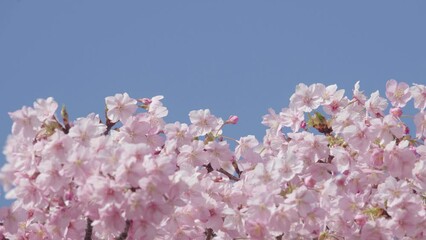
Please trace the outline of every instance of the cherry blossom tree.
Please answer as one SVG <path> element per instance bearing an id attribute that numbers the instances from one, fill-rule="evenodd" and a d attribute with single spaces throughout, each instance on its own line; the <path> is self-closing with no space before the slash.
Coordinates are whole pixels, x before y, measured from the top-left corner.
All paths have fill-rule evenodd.
<path id="1" fill-rule="evenodd" d="M 4 150 L 7 162 L 1 169 L 0 176 L 8 199 L 15 199 L 11 206 L 0 208 L 0 236 L 4 239 L 189 239 L 426 239 L 426 86 L 389 80 L 386 85 L 386 99 L 377 91 L 367 97 L 356 83 L 350 97 L 335 85 L 326 86 L 320 83 L 309 85 L 299 84 L 291 97 L 289 106 L 278 112 L 270 109 L 261 122 L 268 127 L 262 140 L 250 135 L 233 140 L 224 133 L 227 125 L 237 124 L 239 119 L 234 115 L 225 120 L 215 116 L 207 109 L 190 111 L 188 123 L 166 123 L 163 118 L 169 113 L 160 96 L 135 99 L 124 93 L 105 98 L 106 109 L 104 117 L 93 113 L 71 121 L 64 106 L 58 113 L 58 105 L 53 98 L 38 99 L 32 107 L 24 107 L 9 114 L 14 123 Z M 411 99 L 416 112 L 412 117 L 403 114 Z M 415 129 L 410 132 L 410 123 Z"/>

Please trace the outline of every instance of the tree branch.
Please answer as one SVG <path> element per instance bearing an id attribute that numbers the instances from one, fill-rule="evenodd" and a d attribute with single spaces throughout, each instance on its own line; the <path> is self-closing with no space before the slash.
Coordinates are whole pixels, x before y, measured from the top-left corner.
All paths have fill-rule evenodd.
<path id="1" fill-rule="evenodd" d="M 126 223 L 124 231 L 115 239 L 118 240 L 123 240 L 127 239 L 128 235 L 128 232 L 130 228 L 131 222 L 131 220 L 126 220 Z"/>
<path id="2" fill-rule="evenodd" d="M 228 172 L 222 168 L 221 168 L 216 171 L 218 171 L 224 174 L 230 179 L 234 181 L 238 181 L 241 180 L 237 177 Z"/>
<path id="3" fill-rule="evenodd" d="M 92 240 L 92 233 L 93 229 L 92 222 L 93 222 L 88 216 L 87 220 L 86 229 L 85 236 L 84 240 Z"/>
<path id="4" fill-rule="evenodd" d="M 210 228 L 208 228 L 204 233 L 206 236 L 206 240 L 212 240 L 215 235 L 212 229 Z"/>

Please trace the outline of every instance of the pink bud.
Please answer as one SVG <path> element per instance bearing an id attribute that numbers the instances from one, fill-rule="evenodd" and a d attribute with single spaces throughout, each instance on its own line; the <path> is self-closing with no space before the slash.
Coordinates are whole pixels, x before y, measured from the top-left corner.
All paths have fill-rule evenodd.
<path id="1" fill-rule="evenodd" d="M 337 175 L 335 179 L 337 187 L 338 186 L 344 186 L 346 181 L 346 176 L 344 175 Z"/>
<path id="2" fill-rule="evenodd" d="M 346 176 L 348 176 L 350 173 L 351 172 L 347 169 L 343 171 L 342 174 Z"/>
<path id="3" fill-rule="evenodd" d="M 410 132 L 410 131 L 409 127 L 404 124 L 404 132 L 405 134 L 409 134 Z"/>
<path id="4" fill-rule="evenodd" d="M 367 221 L 367 216 L 361 214 L 357 214 L 354 219 L 355 223 L 360 226 L 362 227 Z"/>
<path id="5" fill-rule="evenodd" d="M 138 101 L 146 105 L 150 105 L 148 104 L 152 103 L 152 100 L 148 98 L 140 98 L 142 99 L 138 99 Z"/>
<path id="6" fill-rule="evenodd" d="M 313 188 L 315 186 L 316 182 L 311 176 L 308 176 L 308 177 L 304 179 L 304 183 L 306 187 L 311 188 Z"/>
<path id="7" fill-rule="evenodd" d="M 402 112 L 403 113 L 401 108 L 397 107 L 393 108 L 392 109 L 391 107 L 390 112 L 394 117 L 398 117 L 398 118 L 402 116 Z"/>
<path id="8" fill-rule="evenodd" d="M 303 119 L 301 123 L 300 122 L 300 126 L 302 129 L 306 129 L 307 125 L 305 121 Z"/>
<path id="9" fill-rule="evenodd" d="M 238 116 L 232 115 L 231 115 L 225 123 L 228 124 L 237 124 L 239 119 Z"/>

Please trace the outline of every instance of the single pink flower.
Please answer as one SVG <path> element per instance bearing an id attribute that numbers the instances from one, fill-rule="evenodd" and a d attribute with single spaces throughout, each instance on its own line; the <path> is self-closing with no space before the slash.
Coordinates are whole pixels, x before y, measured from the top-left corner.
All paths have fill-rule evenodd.
<path id="1" fill-rule="evenodd" d="M 137 105 L 137 101 L 129 96 L 126 92 L 122 94 L 115 94 L 115 96 L 106 97 L 105 99 L 107 110 L 107 116 L 109 120 L 115 123 L 115 122 L 120 121 L 124 123 L 136 110 L 138 108 Z"/>
<path id="2" fill-rule="evenodd" d="M 409 85 L 404 82 L 401 82 L 399 84 L 396 80 L 392 79 L 387 81 L 386 86 L 386 95 L 389 100 L 394 107 L 404 107 L 409 100 L 411 99 L 411 95 Z"/>

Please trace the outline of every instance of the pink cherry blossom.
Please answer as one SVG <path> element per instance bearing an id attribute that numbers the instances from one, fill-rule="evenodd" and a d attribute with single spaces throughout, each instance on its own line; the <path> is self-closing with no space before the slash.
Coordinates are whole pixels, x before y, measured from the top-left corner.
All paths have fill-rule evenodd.
<path id="1" fill-rule="evenodd" d="M 16 135 L 21 134 L 25 137 L 28 138 L 34 138 L 39 128 L 42 124 L 40 120 L 38 119 L 37 112 L 32 108 L 23 106 L 21 110 L 18 110 L 9 114 L 9 115 L 13 121 L 12 132 L 12 133 Z"/>
<path id="2" fill-rule="evenodd" d="M 372 116 L 382 116 L 384 115 L 384 111 L 386 108 L 388 104 L 386 100 L 379 95 L 379 91 L 375 91 L 377 92 L 372 93 L 370 97 L 365 103 L 365 107 L 368 112 L 372 114 Z"/>
<path id="3" fill-rule="evenodd" d="M 124 123 L 127 119 L 129 117 L 136 111 L 137 107 L 137 101 L 129 96 L 126 92 L 122 94 L 115 94 L 115 96 L 106 97 L 105 100 L 106 106 L 108 111 L 107 112 L 108 119 L 114 122 L 120 121 Z"/>
<path id="4" fill-rule="evenodd" d="M 194 131 L 195 131 L 195 135 L 200 136 L 204 135 L 210 132 L 215 129 L 218 124 L 218 120 L 215 116 L 210 113 L 210 110 L 206 109 L 207 110 L 203 110 L 191 111 L 189 114 L 190 120 L 192 124 L 191 126 Z"/>
<path id="5" fill-rule="evenodd" d="M 74 120 L 56 118 L 57 103 L 51 98 L 36 100 L 33 108 L 25 107 L 9 114 L 13 121 L 12 130 L 4 148 L 7 163 L 0 169 L 0 177 L 6 192 L 5 198 L 15 200 L 11 206 L 0 209 L 0 238 L 17 239 L 214 239 L 423 239 L 426 234 L 426 213 L 424 199 L 426 184 L 426 157 L 423 85 L 413 85 L 410 89 L 404 84 L 389 80 L 386 95 L 393 106 L 387 115 L 387 101 L 376 91 L 367 99 L 356 82 L 351 100 L 335 85 L 299 84 L 290 100 L 290 104 L 277 113 L 271 108 L 261 121 L 267 128 L 261 142 L 254 134 L 236 138 L 225 133 L 229 126 L 238 122 L 238 117 L 232 116 L 225 121 L 206 110 L 190 111 L 190 123 L 169 123 L 164 119 L 168 111 L 161 101 L 163 96 L 139 99 L 141 112 L 136 113 L 137 102 L 125 93 L 106 98 L 108 112 L 105 117 L 93 114 Z M 401 113 L 414 115 L 415 136 L 410 135 L 408 128 L 412 123 Z M 399 94 L 398 89 L 413 96 L 416 113 L 407 108 L 410 97 Z"/>
<path id="6" fill-rule="evenodd" d="M 304 119 L 304 115 L 302 111 L 292 108 L 284 108 L 280 113 L 280 117 L 283 126 L 291 128 L 293 132 L 297 132 L 301 128 L 303 128 Z"/>
<path id="7" fill-rule="evenodd" d="M 410 89 L 412 95 L 414 100 L 414 107 L 418 109 L 423 110 L 426 108 L 426 87 L 425 85 L 415 84 Z"/>
<path id="8" fill-rule="evenodd" d="M 321 88 L 319 85 L 315 84 L 310 85 L 309 87 L 302 83 L 296 86 L 296 92 L 291 96 L 290 101 L 290 105 L 292 108 L 296 108 L 302 110 L 300 111 L 309 112 L 319 107 L 322 100 L 321 97 Z"/>
<path id="9" fill-rule="evenodd" d="M 386 86 L 386 95 L 389 100 L 394 107 L 404 107 L 409 100 L 411 99 L 411 95 L 409 86 L 407 83 L 403 82 L 398 83 L 396 80 L 392 79 L 387 81 Z"/>
<path id="10" fill-rule="evenodd" d="M 42 122 L 51 117 L 54 116 L 55 111 L 57 110 L 58 106 L 57 102 L 51 97 L 50 97 L 46 99 L 37 99 L 37 100 L 34 104 L 34 108 L 37 113 L 37 115 L 38 119 Z"/>
<path id="11" fill-rule="evenodd" d="M 414 117 L 414 121 L 416 129 L 416 137 L 420 138 L 422 137 L 426 137 L 426 112 L 418 112 Z"/>

